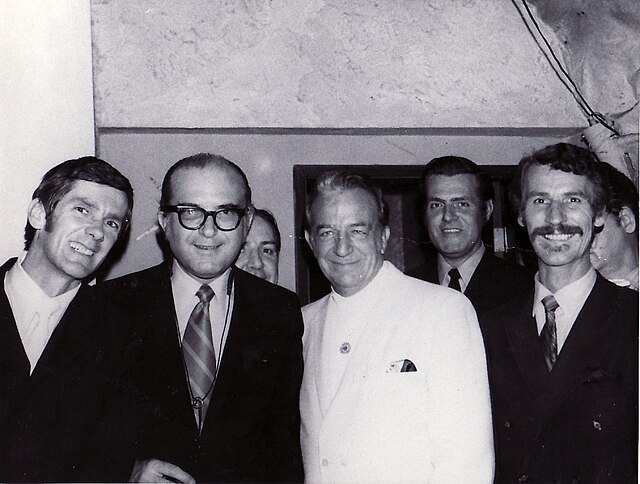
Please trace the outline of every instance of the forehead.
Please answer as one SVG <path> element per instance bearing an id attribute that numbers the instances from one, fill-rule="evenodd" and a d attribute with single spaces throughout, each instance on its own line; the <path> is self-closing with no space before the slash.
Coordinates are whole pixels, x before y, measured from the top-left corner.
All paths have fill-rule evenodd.
<path id="1" fill-rule="evenodd" d="M 245 192 L 246 188 L 242 179 L 239 174 L 229 167 L 212 165 L 201 168 L 190 167 L 177 170 L 171 177 L 171 204 L 192 203 L 203 205 L 218 205 L 231 204 L 245 207 Z"/>
<path id="2" fill-rule="evenodd" d="M 262 217 L 258 216 L 254 216 L 254 217 L 249 234 L 247 238 L 248 241 L 254 241 L 258 243 L 263 242 L 271 242 L 275 243 L 276 238 L 274 230 L 270 224 L 265 221 Z"/>
<path id="3" fill-rule="evenodd" d="M 313 204 L 311 212 L 314 225 L 333 225 L 363 223 L 374 225 L 378 220 L 378 213 L 377 204 L 372 195 L 363 189 L 359 188 L 336 191 L 330 191 L 319 196 Z"/>
<path id="4" fill-rule="evenodd" d="M 127 209 L 128 200 L 125 192 L 110 186 L 84 180 L 76 180 L 72 183 L 70 191 L 61 198 L 59 204 L 74 200 L 82 200 L 83 202 L 107 208 L 116 215 L 125 216 Z"/>
<path id="5" fill-rule="evenodd" d="M 425 186 L 426 192 L 428 198 L 435 198 L 448 199 L 461 197 L 466 198 L 476 197 L 478 195 L 479 183 L 476 177 L 471 174 L 461 174 L 452 176 L 442 175 L 434 175 L 427 177 Z"/>
<path id="6" fill-rule="evenodd" d="M 540 193 L 558 194 L 565 193 L 583 193 L 591 197 L 595 188 L 587 176 L 575 174 L 553 169 L 548 166 L 536 165 L 529 167 L 525 175 L 523 186 L 525 197 L 531 194 Z"/>

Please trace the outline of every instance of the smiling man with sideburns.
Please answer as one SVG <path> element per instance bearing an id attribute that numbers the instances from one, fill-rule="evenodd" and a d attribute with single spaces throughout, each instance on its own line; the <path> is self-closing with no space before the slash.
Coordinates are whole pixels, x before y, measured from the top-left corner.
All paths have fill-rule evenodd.
<path id="1" fill-rule="evenodd" d="M 637 474 L 638 377 L 638 300 L 636 292 L 614 285 L 596 272 L 590 263 L 590 249 L 594 234 L 602 229 L 608 185 L 597 165 L 599 161 L 586 149 L 562 142 L 542 149 L 521 160 L 513 185 L 513 199 L 520 224 L 525 227 L 538 260 L 539 271 L 535 277 L 535 289 L 482 316 L 487 350 L 496 442 L 496 482 L 631 482 Z"/>

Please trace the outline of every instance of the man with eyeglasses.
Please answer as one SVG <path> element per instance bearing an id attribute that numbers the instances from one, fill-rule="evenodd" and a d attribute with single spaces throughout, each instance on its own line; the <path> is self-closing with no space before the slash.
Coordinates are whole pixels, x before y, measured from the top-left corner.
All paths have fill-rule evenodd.
<path id="1" fill-rule="evenodd" d="M 298 394 L 302 375 L 302 319 L 298 300 L 293 293 L 241 270 L 233 265 L 247 236 L 252 218 L 251 192 L 246 176 L 238 166 L 221 156 L 203 153 L 180 160 L 171 167 L 164 178 L 158 218 L 173 258 L 159 265 L 105 284 L 143 324 L 144 345 L 134 379 L 143 396 L 139 409 L 141 424 L 131 481 L 212 482 L 253 481 L 264 482 L 293 482 L 302 480 L 299 434 Z"/>

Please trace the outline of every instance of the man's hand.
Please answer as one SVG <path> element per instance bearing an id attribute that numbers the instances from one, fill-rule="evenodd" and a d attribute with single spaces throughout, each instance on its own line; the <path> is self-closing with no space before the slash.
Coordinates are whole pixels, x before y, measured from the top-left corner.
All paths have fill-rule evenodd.
<path id="1" fill-rule="evenodd" d="M 134 466 L 129 482 L 138 482 L 142 483 L 153 482 L 196 484 L 196 480 L 186 472 L 177 466 L 168 462 L 155 459 L 149 459 L 147 460 L 137 460 Z"/>

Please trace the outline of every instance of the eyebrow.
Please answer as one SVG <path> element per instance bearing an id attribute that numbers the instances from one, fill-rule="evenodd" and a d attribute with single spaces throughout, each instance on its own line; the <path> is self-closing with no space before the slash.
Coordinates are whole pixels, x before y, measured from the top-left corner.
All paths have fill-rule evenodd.
<path id="1" fill-rule="evenodd" d="M 428 197 L 427 201 L 436 201 L 441 202 L 454 201 L 452 202 L 461 201 L 465 201 L 470 200 L 474 197 L 462 196 L 458 196 L 460 197 L 454 197 L 449 199 L 445 199 L 438 197 Z"/>
<path id="2" fill-rule="evenodd" d="M 92 209 L 97 209 L 98 205 L 90 199 L 82 196 L 76 196 L 70 199 L 70 203 L 81 203 Z M 119 221 L 123 221 L 126 220 L 126 216 L 124 215 L 117 214 L 113 212 L 106 212 L 106 218 L 110 218 L 115 219 Z"/>
<path id="3" fill-rule="evenodd" d="M 585 191 L 573 191 L 560 194 L 564 197 L 569 196 L 580 196 L 586 198 L 590 195 Z M 533 191 L 533 192 L 528 193 L 527 198 L 537 196 L 549 196 L 549 192 L 541 191 Z"/>

